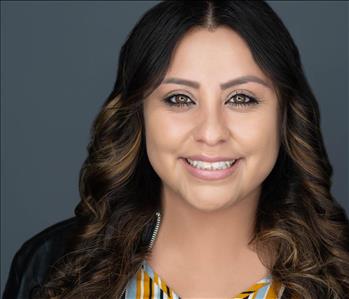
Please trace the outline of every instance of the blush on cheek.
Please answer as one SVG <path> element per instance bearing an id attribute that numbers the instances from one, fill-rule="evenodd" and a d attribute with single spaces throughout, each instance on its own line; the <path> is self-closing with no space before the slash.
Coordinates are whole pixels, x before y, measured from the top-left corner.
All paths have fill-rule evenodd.
<path id="1" fill-rule="evenodd" d="M 239 142 L 239 146 L 241 146 L 244 158 L 246 156 L 245 163 L 245 171 L 246 181 L 252 182 L 257 185 L 261 184 L 265 180 L 272 170 L 274 166 L 277 159 L 279 146 L 278 141 L 276 129 L 275 127 L 271 128 L 263 125 L 259 131 L 255 128 L 254 132 L 244 136 L 240 136 Z"/>

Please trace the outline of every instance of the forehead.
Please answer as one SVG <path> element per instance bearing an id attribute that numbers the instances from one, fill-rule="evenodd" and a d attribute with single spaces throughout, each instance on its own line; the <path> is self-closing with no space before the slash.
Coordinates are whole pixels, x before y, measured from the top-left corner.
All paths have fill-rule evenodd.
<path id="1" fill-rule="evenodd" d="M 213 82 L 224 82 L 228 79 L 249 75 L 257 76 L 270 83 L 267 77 L 259 67 L 254 60 L 251 52 L 247 44 L 243 38 L 229 27 L 221 26 L 212 31 L 208 31 L 208 29 L 195 27 L 188 31 L 177 44 L 172 55 L 170 64 L 165 77 L 183 77 L 196 79 L 203 82 L 208 81 Z"/>

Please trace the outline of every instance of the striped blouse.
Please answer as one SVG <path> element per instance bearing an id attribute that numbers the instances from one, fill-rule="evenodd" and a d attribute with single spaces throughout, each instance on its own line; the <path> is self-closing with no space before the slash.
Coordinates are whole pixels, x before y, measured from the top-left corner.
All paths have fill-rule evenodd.
<path id="1" fill-rule="evenodd" d="M 156 272 L 154 272 L 150 265 L 144 260 L 139 270 L 128 283 L 125 294 L 125 299 L 152 299 L 150 298 L 159 299 L 180 299 L 181 297 L 176 294 Z M 281 284 L 272 281 L 271 275 L 268 275 L 251 286 L 246 290 L 232 297 L 232 299 L 244 298 L 245 299 L 277 299 L 281 298 L 284 288 Z"/>

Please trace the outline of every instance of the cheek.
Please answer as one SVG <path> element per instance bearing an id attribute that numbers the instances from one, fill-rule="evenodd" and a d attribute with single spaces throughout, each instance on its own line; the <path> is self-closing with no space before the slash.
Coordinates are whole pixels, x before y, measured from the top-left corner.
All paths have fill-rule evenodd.
<path id="1" fill-rule="evenodd" d="M 231 130 L 242 153 L 249 155 L 260 153 L 260 154 L 267 153 L 271 154 L 277 150 L 279 141 L 279 132 L 277 115 L 276 110 L 271 107 L 264 107 L 264 110 L 259 110 L 254 113 L 244 115 L 235 118 L 231 125 Z"/>
<path id="2" fill-rule="evenodd" d="M 251 116 L 248 120 L 240 121 L 240 125 L 237 125 L 234 131 L 237 142 L 242 155 L 246 157 L 245 161 L 247 168 L 252 170 L 245 173 L 246 179 L 251 182 L 253 182 L 257 185 L 265 179 L 271 171 L 275 164 L 278 155 L 279 147 L 279 136 L 278 121 L 275 113 L 269 112 L 271 113 L 262 113 Z"/>
<path id="3" fill-rule="evenodd" d="M 149 145 L 162 151 L 166 154 L 174 150 L 178 149 L 178 147 L 183 141 L 185 137 L 188 130 L 188 121 L 184 121 L 183 116 L 178 115 L 159 109 L 159 111 L 155 110 L 148 114 L 145 120 L 145 125 L 146 137 Z"/>
<path id="4" fill-rule="evenodd" d="M 151 113 L 145 112 L 144 119 L 146 143 L 147 154 L 150 162 L 157 173 L 161 176 L 166 176 L 166 170 L 169 167 L 175 167 L 176 160 L 174 159 L 180 156 L 183 140 L 185 140 L 186 124 L 183 120 L 175 119 L 179 117 L 173 114 L 166 112 L 168 111 L 153 109 Z"/>

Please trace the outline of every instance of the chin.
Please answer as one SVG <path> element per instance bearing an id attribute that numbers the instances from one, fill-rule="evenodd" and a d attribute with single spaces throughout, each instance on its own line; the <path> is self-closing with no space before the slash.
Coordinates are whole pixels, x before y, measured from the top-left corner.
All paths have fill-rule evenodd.
<path id="1" fill-rule="evenodd" d="M 204 212 L 212 212 L 217 211 L 228 208 L 230 206 L 234 203 L 234 199 L 218 200 L 219 196 L 213 196 L 207 197 L 207 193 L 206 195 L 201 197 L 197 195 L 192 197 L 194 199 L 192 200 L 187 199 L 186 202 L 197 210 Z"/>

